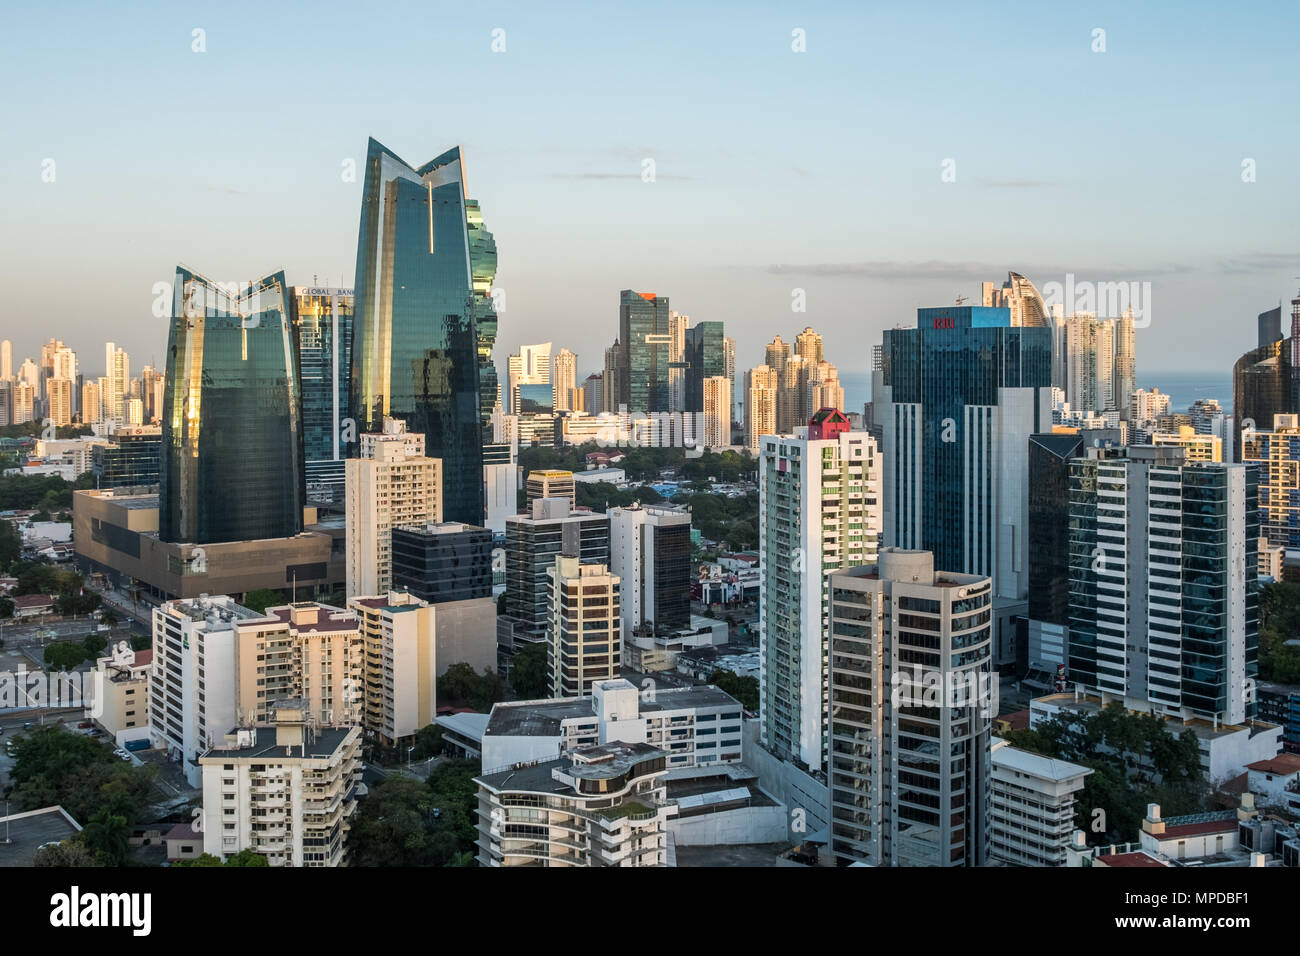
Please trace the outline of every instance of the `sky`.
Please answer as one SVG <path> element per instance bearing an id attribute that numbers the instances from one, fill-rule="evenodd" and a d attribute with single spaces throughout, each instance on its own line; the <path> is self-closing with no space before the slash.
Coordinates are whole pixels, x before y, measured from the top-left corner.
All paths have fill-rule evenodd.
<path id="1" fill-rule="evenodd" d="M 415 166 L 460 143 L 469 187 L 498 243 L 501 303 L 497 366 L 522 343 L 551 341 L 577 352 L 580 375 L 597 370 L 617 332 L 620 289 L 656 292 L 695 321 L 720 319 L 737 342 L 739 370 L 762 363 L 764 342 L 811 325 L 825 336 L 827 357 L 846 374 L 867 371 L 882 329 L 914 324 L 916 308 L 949 304 L 1016 270 L 1036 282 L 1150 282 L 1149 324 L 1136 333 L 1138 376 L 1226 370 L 1255 342 L 1255 314 L 1292 298 L 1300 284 L 1300 190 L 1295 52 L 1300 6 L 1279 1 L 1237 9 L 1210 3 L 795 3 L 319 3 L 307 11 L 273 3 L 8 3 L 0 23 L 0 256 L 6 293 L 0 300 L 0 337 L 14 340 L 15 366 L 53 336 L 74 347 L 87 377 L 103 374 L 103 342 L 111 338 L 132 353 L 132 372 L 164 360 L 168 320 L 153 315 L 154 290 L 181 262 L 219 281 L 249 281 L 283 268 L 291 284 L 352 284 L 360 203 L 361 165 L 371 135 Z"/>

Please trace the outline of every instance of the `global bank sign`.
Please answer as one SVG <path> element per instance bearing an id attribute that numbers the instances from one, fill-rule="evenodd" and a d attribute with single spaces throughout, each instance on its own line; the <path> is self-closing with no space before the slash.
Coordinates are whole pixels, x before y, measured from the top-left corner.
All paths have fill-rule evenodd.
<path id="1" fill-rule="evenodd" d="M 955 329 L 953 317 L 935 317 L 933 320 L 933 328 L 937 330 L 940 329 Z"/>

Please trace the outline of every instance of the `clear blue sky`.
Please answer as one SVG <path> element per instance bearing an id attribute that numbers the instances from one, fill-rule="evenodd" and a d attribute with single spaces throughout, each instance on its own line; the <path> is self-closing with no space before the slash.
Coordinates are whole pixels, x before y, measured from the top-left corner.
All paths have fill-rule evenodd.
<path id="1" fill-rule="evenodd" d="M 344 160 L 361 160 L 370 134 L 416 164 L 459 142 L 466 151 L 469 186 L 499 244 L 498 285 L 506 295 L 497 362 L 522 342 L 549 340 L 577 351 L 582 373 L 598 367 L 616 332 L 619 289 L 654 290 L 695 320 L 723 320 L 738 342 L 741 369 L 762 361 L 761 343 L 812 324 L 826 335 L 828 357 L 846 371 L 867 369 L 879 332 L 1016 269 L 1042 285 L 1072 271 L 1082 279 L 1151 281 L 1152 325 L 1138 333 L 1139 378 L 1167 369 L 1220 370 L 1254 342 L 1256 313 L 1294 295 L 1300 270 L 1296 41 L 1300 20 L 1295 3 L 1222 4 L 726 3 L 581 4 L 324 3 L 307 13 L 270 3 L 8 3 L 0 32 L 0 200 L 5 294 L 0 300 L 0 336 L 14 339 L 16 363 L 53 334 L 77 348 L 85 374 L 102 374 L 102 342 L 111 337 L 131 351 L 133 371 L 165 351 L 166 321 L 151 315 L 152 287 L 182 262 L 223 281 L 254 278 L 283 267 L 292 283 L 352 281 L 361 183 L 341 180 Z M 791 289 L 806 289 L 807 313 L 791 313 Z M 793 29 L 806 30 L 806 53 L 791 52 Z M 642 182 L 642 159 L 655 159 L 657 182 Z M 1256 182 L 1242 183 L 1242 159 L 1256 160 Z M 206 53 L 191 52 L 193 29 L 206 31 Z M 941 182 L 943 160 L 956 160 L 956 182 Z M 1092 53 L 1094 27 L 1105 29 L 1106 52 Z M 505 53 L 491 51 L 493 29 L 505 29 Z M 55 182 L 41 182 L 44 159 L 55 160 Z"/>

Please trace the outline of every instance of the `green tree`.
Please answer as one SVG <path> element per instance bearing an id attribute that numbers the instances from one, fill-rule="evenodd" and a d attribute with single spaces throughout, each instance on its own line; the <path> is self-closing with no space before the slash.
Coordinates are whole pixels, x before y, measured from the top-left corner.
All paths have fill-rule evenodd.
<path id="1" fill-rule="evenodd" d="M 477 675 L 469 664 L 461 662 L 450 666 L 437 680 L 437 698 L 446 702 L 468 706 L 476 711 L 487 712 L 494 703 L 504 699 L 501 678 L 494 672 L 487 669 Z"/>
<path id="2" fill-rule="evenodd" d="M 107 646 L 108 640 L 95 632 L 86 636 L 83 641 L 87 660 L 93 661 L 98 659 Z"/>
<path id="3" fill-rule="evenodd" d="M 7 619 L 12 617 L 15 609 L 15 603 L 10 597 L 0 597 L 0 619 Z"/>
<path id="4" fill-rule="evenodd" d="M 12 521 L 0 520 L 0 569 L 7 569 L 18 560 L 21 554 L 22 546 L 21 536 Z"/>
<path id="5" fill-rule="evenodd" d="M 709 682 L 737 699 L 747 711 L 755 711 L 759 710 L 759 683 L 757 678 L 750 676 L 740 676 L 731 671 L 720 669 L 715 671 L 710 675 Z"/>
<path id="6" fill-rule="evenodd" d="M 529 700 L 550 697 L 550 683 L 548 671 L 548 649 L 545 643 L 531 643 L 525 645 L 515 653 L 510 671 L 510 682 L 516 696 L 520 699 Z"/>
<path id="7" fill-rule="evenodd" d="M 377 866 L 395 867 L 436 865 L 431 844 L 431 825 L 434 806 L 432 794 L 425 783 L 403 776 L 394 776 L 379 782 L 361 803 L 354 817 L 348 843 L 351 865 L 364 867 Z"/>
<path id="8" fill-rule="evenodd" d="M 81 841 L 70 839 L 51 846 L 43 847 L 37 850 L 33 858 L 33 866 L 55 868 L 76 868 L 99 867 L 104 865 L 94 852 Z"/>
<path id="9" fill-rule="evenodd" d="M 131 827 L 126 817 L 106 810 L 102 810 L 92 816 L 87 824 L 77 835 L 75 839 L 82 843 L 98 858 L 110 866 L 121 866 L 125 860 L 128 852 Z"/>
<path id="10" fill-rule="evenodd" d="M 436 724 L 429 724 L 416 732 L 410 759 L 417 760 L 424 760 L 441 754 L 443 749 L 442 729 Z"/>
<path id="11" fill-rule="evenodd" d="M 243 602 L 244 606 L 260 614 L 264 613 L 268 607 L 286 604 L 284 594 L 278 590 L 262 588 L 253 590 L 247 593 Z"/>
<path id="12" fill-rule="evenodd" d="M 43 656 L 46 669 L 50 671 L 70 671 L 85 662 L 87 658 L 85 645 L 77 642 L 53 642 L 45 646 Z"/>
<path id="13" fill-rule="evenodd" d="M 11 797 L 21 810 L 32 810 L 59 804 L 76 820 L 89 820 L 99 811 L 125 817 L 129 826 L 133 826 L 141 810 L 149 803 L 154 774 L 153 769 L 120 762 L 100 743 L 89 737 L 69 732 L 56 724 L 32 729 L 15 739 L 14 764 L 10 772 Z"/>

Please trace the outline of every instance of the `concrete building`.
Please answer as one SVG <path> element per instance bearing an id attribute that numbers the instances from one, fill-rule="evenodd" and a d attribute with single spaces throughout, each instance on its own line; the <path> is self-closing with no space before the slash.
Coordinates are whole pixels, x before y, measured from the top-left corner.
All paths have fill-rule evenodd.
<path id="1" fill-rule="evenodd" d="M 760 676 L 760 706 L 764 744 L 779 758 L 798 761 L 807 769 L 816 773 L 824 767 L 827 708 L 826 581 L 830 572 L 875 562 L 881 533 L 880 460 L 874 439 L 865 433 L 847 431 L 847 422 L 824 424 L 816 418 L 792 436 L 763 436 L 759 469 L 761 582 L 759 632 L 763 669 Z"/>
<path id="2" fill-rule="evenodd" d="M 760 439 L 763 435 L 777 434 L 777 406 L 779 379 L 777 371 L 764 364 L 745 373 L 745 443 L 751 454 L 758 456 L 760 449 Z"/>
<path id="3" fill-rule="evenodd" d="M 586 746 L 615 742 L 648 744 L 666 752 L 668 770 L 734 764 L 742 761 L 742 706 L 734 698 L 713 686 L 641 689 L 621 677 L 593 682 L 591 696 L 496 703 L 478 742 L 483 767 L 491 770 L 565 754 Z"/>
<path id="4" fill-rule="evenodd" d="M 633 506 L 608 508 L 610 543 L 609 568 L 620 580 L 620 611 L 624 641 L 644 627 L 659 633 L 666 633 L 689 625 L 691 576 L 690 553 L 691 515 L 678 508 Z"/>
<path id="5" fill-rule="evenodd" d="M 483 451 L 486 510 L 484 525 L 496 536 L 504 536 L 506 518 L 516 513 L 520 471 L 517 461 L 517 441 L 484 445 Z"/>
<path id="6" fill-rule="evenodd" d="M 1273 417 L 1271 430 L 1243 429 L 1241 436 L 1241 462 L 1257 464 L 1259 473 L 1259 496 L 1261 532 L 1270 545 L 1292 549 L 1300 548 L 1300 416 L 1292 414 L 1278 414 Z"/>
<path id="7" fill-rule="evenodd" d="M 699 439 L 703 449 L 722 449 L 731 446 L 731 425 L 732 419 L 731 380 L 724 376 L 712 376 L 704 379 L 702 384 L 703 396 L 702 424 Z"/>
<path id="8" fill-rule="evenodd" d="M 620 579 L 603 564 L 582 564 L 578 558 L 557 556 L 554 565 L 548 571 L 550 590 L 547 630 L 549 670 L 554 697 L 578 697 L 590 694 L 595 682 L 619 677 L 621 671 L 622 649 L 620 609 Z"/>
<path id="9" fill-rule="evenodd" d="M 395 589 L 408 591 L 422 600 L 432 604 L 491 597 L 493 535 L 488 529 L 455 522 L 442 522 L 392 531 L 392 576 Z"/>
<path id="10" fill-rule="evenodd" d="M 131 651 L 124 641 L 111 655 L 97 659 L 96 668 L 99 674 L 95 687 L 97 698 L 94 716 L 101 727 L 121 746 L 126 740 L 150 738 L 149 693 L 154 650 Z"/>
<path id="11" fill-rule="evenodd" d="M 362 772 L 360 727 L 317 727 L 303 701 L 277 701 L 273 725 L 233 729 L 201 757 L 203 804 L 203 851 L 223 859 L 246 850 L 265 855 L 271 866 L 334 867 L 347 865 L 347 838 Z"/>
<path id="12" fill-rule="evenodd" d="M 1193 425 L 1183 425 L 1176 432 L 1154 431 L 1150 436 L 1152 446 L 1179 447 L 1184 449 L 1187 461 L 1223 462 L 1223 449 L 1221 439 L 1216 435 L 1199 433 Z"/>
<path id="13" fill-rule="evenodd" d="M 478 861 L 481 866 L 546 866 L 619 867 L 668 865 L 667 823 L 675 808 L 666 800 L 667 753 L 646 744 L 607 743 L 581 748 L 556 759 L 513 766 L 475 778 L 479 788 Z"/>
<path id="14" fill-rule="evenodd" d="M 529 507 L 537 500 L 549 498 L 567 498 L 572 508 L 576 508 L 576 493 L 573 472 L 565 470 L 535 470 L 529 472 L 526 481 L 526 499 Z"/>
<path id="15" fill-rule="evenodd" d="M 991 726 L 997 710 L 997 682 L 992 660 L 991 583 L 987 577 L 936 571 L 932 553 L 884 548 L 876 565 L 829 573 L 830 692 L 829 779 L 831 825 L 830 848 L 839 865 L 983 866 L 989 862 L 991 808 Z"/>
<path id="16" fill-rule="evenodd" d="M 1004 740 L 995 740 L 991 746 L 992 788 L 991 833 L 991 858 L 1007 865 L 1037 867 L 1054 867 L 1066 865 L 1073 832 L 1076 797 L 1092 769 L 1015 748 Z"/>

